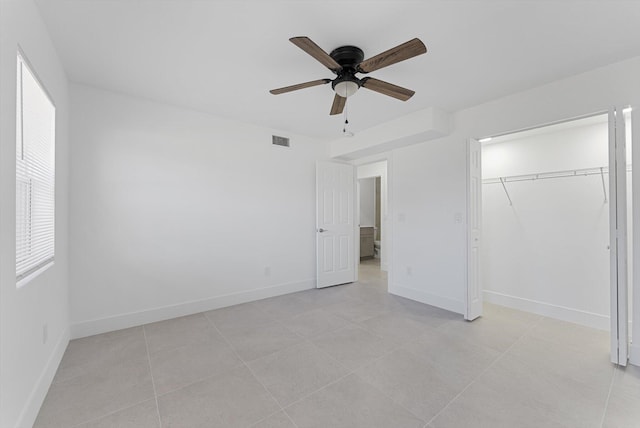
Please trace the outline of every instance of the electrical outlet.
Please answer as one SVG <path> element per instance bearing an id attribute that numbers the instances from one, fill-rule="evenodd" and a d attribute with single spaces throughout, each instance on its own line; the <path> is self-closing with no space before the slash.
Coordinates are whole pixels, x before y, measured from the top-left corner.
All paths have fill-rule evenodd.
<path id="1" fill-rule="evenodd" d="M 454 214 L 454 223 L 459 224 L 461 224 L 463 221 L 463 217 L 462 213 L 458 212 Z"/>
<path id="2" fill-rule="evenodd" d="M 264 268 L 264 275 L 268 277 L 269 276 L 271 275 L 271 268 L 268 266 Z"/>
<path id="3" fill-rule="evenodd" d="M 404 213 L 399 213 L 398 216 L 398 222 L 401 223 L 405 223 L 406 221 L 406 214 Z"/>
<path id="4" fill-rule="evenodd" d="M 406 268 L 406 272 L 407 276 L 412 276 L 412 268 L 411 266 L 407 266 Z"/>
<path id="5" fill-rule="evenodd" d="M 48 339 L 48 324 L 44 323 L 42 329 L 42 341 L 43 345 L 47 343 Z"/>

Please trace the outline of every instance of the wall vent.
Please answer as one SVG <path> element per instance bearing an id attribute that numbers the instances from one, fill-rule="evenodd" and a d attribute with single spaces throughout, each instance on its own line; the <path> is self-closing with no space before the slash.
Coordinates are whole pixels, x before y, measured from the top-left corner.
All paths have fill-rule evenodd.
<path id="1" fill-rule="evenodd" d="M 272 138 L 272 144 L 275 145 L 285 147 L 290 147 L 290 139 L 285 137 L 273 135 Z"/>

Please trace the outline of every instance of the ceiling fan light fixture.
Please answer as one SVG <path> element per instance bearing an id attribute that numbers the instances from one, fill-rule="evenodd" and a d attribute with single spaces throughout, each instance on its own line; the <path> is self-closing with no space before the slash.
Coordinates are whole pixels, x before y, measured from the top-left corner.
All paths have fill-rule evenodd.
<path id="1" fill-rule="evenodd" d="M 336 94 L 344 98 L 347 98 L 355 94 L 359 88 L 359 85 L 355 81 L 345 80 L 335 84 L 333 88 Z"/>

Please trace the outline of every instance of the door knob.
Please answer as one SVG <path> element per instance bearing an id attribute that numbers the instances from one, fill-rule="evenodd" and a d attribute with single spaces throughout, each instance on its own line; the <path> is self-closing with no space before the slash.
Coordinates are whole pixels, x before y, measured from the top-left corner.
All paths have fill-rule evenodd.
<path id="1" fill-rule="evenodd" d="M 320 228 L 319 227 L 318 232 L 322 233 L 328 231 L 322 228 Z"/>

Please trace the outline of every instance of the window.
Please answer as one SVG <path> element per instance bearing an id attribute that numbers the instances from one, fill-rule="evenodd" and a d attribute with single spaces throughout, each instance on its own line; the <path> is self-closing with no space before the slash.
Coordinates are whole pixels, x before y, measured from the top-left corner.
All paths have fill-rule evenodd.
<path id="1" fill-rule="evenodd" d="M 17 70 L 16 178 L 16 270 L 17 284 L 21 285 L 52 264 L 54 259 L 55 208 L 55 106 L 21 55 L 18 53 Z"/>

